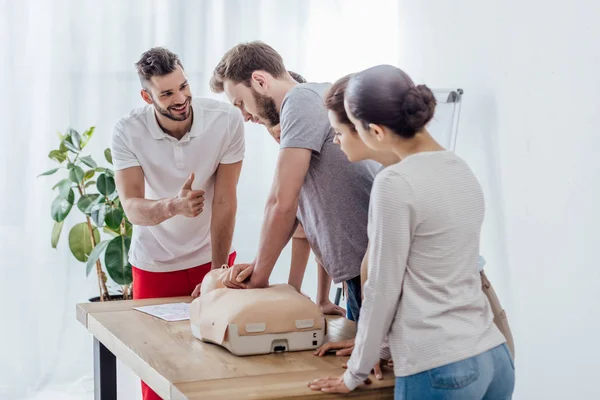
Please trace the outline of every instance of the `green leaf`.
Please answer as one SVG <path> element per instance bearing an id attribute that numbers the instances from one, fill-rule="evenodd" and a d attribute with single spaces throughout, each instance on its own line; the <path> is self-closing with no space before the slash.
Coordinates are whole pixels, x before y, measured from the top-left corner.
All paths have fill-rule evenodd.
<path id="1" fill-rule="evenodd" d="M 73 226 L 69 234 L 69 246 L 72 253 L 76 259 L 84 263 L 94 248 L 87 223 L 80 223 L 74 226 Z M 100 235 L 98 229 L 93 228 L 93 233 L 96 243 L 100 243 Z"/>
<path id="2" fill-rule="evenodd" d="M 87 188 L 92 185 L 96 184 L 96 181 L 89 181 L 85 184 L 85 188 Z"/>
<path id="3" fill-rule="evenodd" d="M 102 174 L 98 176 L 97 181 L 97 187 L 99 192 L 106 196 L 110 195 L 111 193 L 115 191 L 116 188 L 114 178 L 110 177 L 105 174 Z"/>
<path id="4" fill-rule="evenodd" d="M 64 162 L 67 158 L 66 152 L 66 148 L 65 151 L 57 150 L 52 150 L 48 155 L 49 158 L 56 161 L 60 163 Z M 62 148 L 62 144 L 61 142 L 61 146 Z"/>
<path id="5" fill-rule="evenodd" d="M 51 238 L 51 242 L 52 248 L 56 248 L 59 240 L 62 229 L 64 222 L 65 221 L 60 221 L 62 222 L 55 222 L 54 226 L 53 227 Z"/>
<path id="6" fill-rule="evenodd" d="M 72 183 L 70 179 L 64 179 L 60 181 L 53 187 L 53 190 L 58 187 L 60 196 L 65 199 L 68 199 L 70 195 Z"/>
<path id="7" fill-rule="evenodd" d="M 59 168 L 55 168 L 50 170 L 49 170 L 37 176 L 38 177 L 42 176 L 46 176 L 51 175 L 58 171 Z"/>
<path id="8" fill-rule="evenodd" d="M 58 222 L 62 222 L 66 218 L 70 211 L 72 207 L 74 200 L 74 194 L 72 190 L 69 193 L 67 200 L 59 196 L 53 201 L 51 208 L 51 215 L 54 221 Z"/>
<path id="9" fill-rule="evenodd" d="M 118 200 L 118 193 L 116 190 L 114 191 L 108 196 L 108 200 L 112 202 L 114 202 L 117 198 Z"/>
<path id="10" fill-rule="evenodd" d="M 108 210 L 110 210 L 109 206 L 107 205 L 100 205 L 100 206 L 96 208 L 91 212 L 91 216 L 95 223 L 98 228 L 102 228 L 104 224 L 105 217 Z"/>
<path id="11" fill-rule="evenodd" d="M 79 133 L 75 130 L 71 128 L 69 130 L 69 134 L 71 138 L 71 141 L 75 147 L 79 150 L 81 149 L 81 137 Z"/>
<path id="12" fill-rule="evenodd" d="M 99 196 L 99 194 L 91 194 L 89 195 L 85 195 L 80 197 L 79 201 L 77 203 L 77 207 L 83 212 L 87 214 L 86 210 Z"/>
<path id="13" fill-rule="evenodd" d="M 107 169 L 102 167 L 99 167 L 95 168 L 95 171 L 100 173 L 104 173 L 106 170 Z"/>
<path id="14" fill-rule="evenodd" d="M 74 183 L 78 184 L 82 183 L 85 174 L 82 168 L 78 166 L 71 166 L 70 169 L 69 173 L 69 177 Z"/>
<path id="15" fill-rule="evenodd" d="M 112 177 L 114 177 L 114 172 L 111 170 L 107 168 L 106 168 L 104 172 L 107 176 Z"/>
<path id="16" fill-rule="evenodd" d="M 80 160 L 86 165 L 91 168 L 96 168 L 97 166 L 96 162 L 92 159 L 92 157 L 88 155 L 89 156 L 80 157 L 79 160 Z"/>
<path id="17" fill-rule="evenodd" d="M 101 257 L 104 252 L 110 241 L 111 240 L 106 240 L 99 243 L 94 247 L 87 260 L 86 267 L 86 276 L 88 276 L 93 268 L 97 260 Z"/>
<path id="18" fill-rule="evenodd" d="M 120 234 L 120 233 L 115 231 L 111 229 L 106 225 L 103 228 L 103 232 L 104 232 L 112 236 L 113 237 L 119 236 Z"/>
<path id="19" fill-rule="evenodd" d="M 110 148 L 106 148 L 104 152 L 105 157 L 108 162 L 112 165 L 113 163 L 112 157 L 111 150 Z"/>
<path id="20" fill-rule="evenodd" d="M 66 153 L 68 152 L 68 148 L 65 145 L 66 137 L 63 137 L 63 139 L 59 147 L 59 152 L 63 153 L 65 156 L 65 160 L 66 158 Z"/>
<path id="21" fill-rule="evenodd" d="M 85 172 L 84 177 L 84 181 L 91 179 L 95 174 L 95 171 L 93 170 L 89 170 Z"/>
<path id="22" fill-rule="evenodd" d="M 90 214 L 96 211 L 105 204 L 105 197 L 103 196 L 98 195 L 98 196 L 88 207 L 85 211 L 86 214 Z"/>
<path id="23" fill-rule="evenodd" d="M 70 151 L 77 154 L 79 153 L 79 149 L 73 144 L 65 139 L 62 143 L 63 143 L 64 147 Z"/>
<path id="24" fill-rule="evenodd" d="M 64 179 L 60 181 L 55 184 L 52 188 L 53 191 L 55 189 L 64 182 L 69 182 L 70 185 L 71 183 L 70 179 Z"/>
<path id="25" fill-rule="evenodd" d="M 66 196 L 67 201 L 72 205 L 74 204 L 75 194 L 74 196 L 74 191 L 71 189 L 70 188 Z"/>
<path id="26" fill-rule="evenodd" d="M 107 212 L 104 221 L 106 225 L 110 228 L 114 230 L 118 230 L 123 219 L 123 215 L 120 209 L 116 208 L 117 209 L 112 209 Z"/>
<path id="27" fill-rule="evenodd" d="M 131 239 L 127 237 L 119 236 L 112 239 L 108 245 L 105 252 L 104 263 L 109 275 L 114 282 L 121 285 L 127 285 L 132 283 L 132 278 L 131 265 L 128 261 L 128 255 Z"/>
<path id="28" fill-rule="evenodd" d="M 84 132 L 81 136 L 82 136 L 81 143 L 81 148 L 83 149 L 87 144 L 91 138 L 94 132 L 95 128 L 95 127 L 92 126 L 91 128 Z"/>

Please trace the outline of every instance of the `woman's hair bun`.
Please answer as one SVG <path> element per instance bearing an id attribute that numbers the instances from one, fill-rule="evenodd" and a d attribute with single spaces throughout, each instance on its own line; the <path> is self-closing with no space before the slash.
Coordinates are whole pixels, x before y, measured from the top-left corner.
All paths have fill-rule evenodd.
<path id="1" fill-rule="evenodd" d="M 417 132 L 427 125 L 427 124 L 433 117 L 436 105 L 436 100 L 434 95 L 430 89 L 425 85 L 418 85 L 410 88 L 405 94 L 401 104 L 401 114 L 402 112 L 405 127 L 404 127 L 403 131 L 409 133 Z"/>

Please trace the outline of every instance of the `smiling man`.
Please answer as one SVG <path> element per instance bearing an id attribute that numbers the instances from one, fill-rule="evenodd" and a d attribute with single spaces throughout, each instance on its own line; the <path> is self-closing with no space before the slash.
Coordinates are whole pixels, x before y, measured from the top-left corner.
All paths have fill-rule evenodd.
<path id="1" fill-rule="evenodd" d="M 324 95 L 330 84 L 296 82 L 286 69 L 282 58 L 273 48 L 262 42 L 251 42 L 238 45 L 227 52 L 216 67 L 211 80 L 211 89 L 215 92 L 224 92 L 233 104 L 246 112 L 247 117 L 272 129 L 280 124 L 280 151 L 274 180 L 265 210 L 258 253 L 253 262 L 232 267 L 226 286 L 241 288 L 266 287 L 277 258 L 295 230 L 297 216 L 303 226 L 311 248 L 335 283 L 346 282 L 348 289 L 348 318 L 358 319 L 361 301 L 360 284 L 360 266 L 367 247 L 367 228 L 369 197 L 374 177 L 380 166 L 370 160 L 351 164 L 333 141 L 334 132 L 330 125 L 324 103 Z M 250 274 L 248 282 L 241 282 Z"/>
<path id="2" fill-rule="evenodd" d="M 190 295 L 201 283 L 207 272 L 224 264 L 232 265 L 235 258 L 232 242 L 237 205 L 236 189 L 245 149 L 243 119 L 239 110 L 229 104 L 210 99 L 193 97 L 182 65 L 177 55 L 164 48 L 153 48 L 144 53 L 135 65 L 142 85 L 141 96 L 148 105 L 134 110 L 117 122 L 112 136 L 112 153 L 117 187 L 125 212 L 134 226 L 129 260 L 133 267 L 133 297 L 136 299 Z M 147 385 L 142 384 L 143 400 L 160 399 Z"/>

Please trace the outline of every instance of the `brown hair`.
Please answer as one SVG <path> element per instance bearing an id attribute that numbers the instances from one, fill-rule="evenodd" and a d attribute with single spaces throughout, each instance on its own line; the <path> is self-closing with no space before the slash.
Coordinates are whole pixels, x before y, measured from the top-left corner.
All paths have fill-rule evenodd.
<path id="1" fill-rule="evenodd" d="M 348 117 L 344 107 L 344 97 L 347 85 L 352 75 L 351 73 L 337 80 L 328 90 L 325 97 L 325 105 L 327 109 L 332 111 L 340 123 L 350 125 L 354 130 L 354 127 Z"/>
<path id="2" fill-rule="evenodd" d="M 178 66 L 184 69 L 178 56 L 164 47 L 154 47 L 143 53 L 137 63 L 135 64 L 138 75 L 143 85 L 153 77 L 156 76 L 163 76 L 175 71 Z"/>
<path id="3" fill-rule="evenodd" d="M 262 70 L 270 74 L 276 78 L 283 76 L 286 72 L 282 57 L 270 46 L 260 41 L 251 42 L 239 44 L 228 51 L 222 58 L 215 68 L 209 84 L 212 91 L 216 93 L 220 93 L 224 91 L 223 84 L 225 80 L 230 80 L 236 83 L 243 83 L 249 87 L 251 78 L 253 72 L 257 70 Z"/>
<path id="4" fill-rule="evenodd" d="M 404 71 L 390 65 L 378 65 L 358 73 L 351 78 L 346 89 L 346 97 L 349 110 L 354 117 L 362 122 L 367 130 L 370 123 L 388 127 L 397 134 L 406 138 L 411 138 L 418 132 L 424 128 L 433 117 L 436 105 L 436 100 L 430 89 L 424 85 L 415 86 L 412 80 Z"/>
<path id="5" fill-rule="evenodd" d="M 288 70 L 288 72 L 290 75 L 296 82 L 301 83 L 305 83 L 307 82 L 305 78 L 301 75 L 295 72 Z"/>

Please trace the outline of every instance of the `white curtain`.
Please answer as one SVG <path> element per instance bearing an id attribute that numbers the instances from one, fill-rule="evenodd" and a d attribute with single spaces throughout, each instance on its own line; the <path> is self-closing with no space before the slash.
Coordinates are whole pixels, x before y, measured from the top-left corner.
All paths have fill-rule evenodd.
<path id="1" fill-rule="evenodd" d="M 435 86 L 454 84 L 464 85 L 465 97 L 457 148 L 474 169 L 484 185 L 487 208 L 482 250 L 488 261 L 486 269 L 506 308 L 515 339 L 517 373 L 515 399 L 599 399 L 597 384 L 598 359 L 600 355 L 600 323 L 597 317 L 600 304 L 600 269 L 597 262 L 600 216 L 598 210 L 600 166 L 598 129 L 600 76 L 597 67 L 600 63 L 599 27 L 600 3 L 592 1 L 563 2 L 530 0 L 496 0 L 424 1 L 400 0 L 400 63 L 416 78 Z"/>
<path id="2" fill-rule="evenodd" d="M 138 81 L 133 65 L 144 50 L 162 44 L 181 56 L 195 95 L 223 98 L 210 93 L 207 83 L 214 66 L 226 50 L 240 41 L 263 39 L 281 52 L 289 68 L 302 74 L 310 81 L 332 81 L 345 74 L 378 63 L 397 64 L 397 7 L 394 1 L 257 1 L 239 0 L 217 1 L 157 1 L 141 0 L 89 2 L 73 0 L 0 0 L 0 112 L 3 128 L 0 158 L 2 163 L 0 209 L 4 210 L 0 222 L 0 303 L 2 307 L 0 338 L 0 398 L 77 399 L 92 398 L 92 338 L 75 319 L 75 304 L 97 295 L 97 281 L 93 274 L 86 280 L 84 266 L 71 256 L 66 239 L 69 227 L 82 221 L 75 211 L 68 217 L 57 250 L 50 248 L 52 187 L 58 175 L 36 178 L 38 174 L 55 166 L 46 154 L 58 144 L 56 133 L 70 127 L 82 131 L 93 125 L 97 130 L 88 147 L 95 160 L 103 160 L 102 152 L 108 146 L 112 126 L 119 117 L 141 104 Z M 235 241 L 240 261 L 249 260 L 256 251 L 264 203 L 273 175 L 277 146 L 261 127 L 247 124 L 247 155 L 239 187 L 239 208 Z M 119 398 L 139 398 L 139 382 L 120 364 Z M 316 294 L 316 268 L 311 260 L 303 290 L 314 298 Z M 276 267 L 273 280 L 279 282 L 287 280 L 289 247 Z"/>

